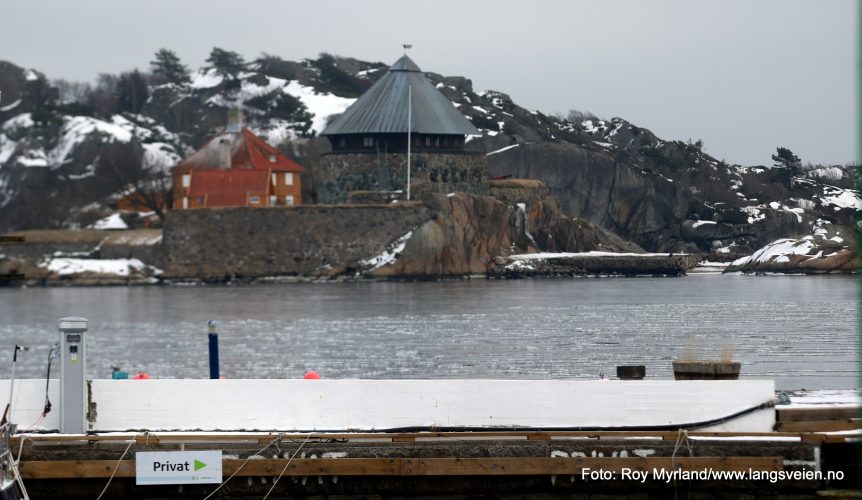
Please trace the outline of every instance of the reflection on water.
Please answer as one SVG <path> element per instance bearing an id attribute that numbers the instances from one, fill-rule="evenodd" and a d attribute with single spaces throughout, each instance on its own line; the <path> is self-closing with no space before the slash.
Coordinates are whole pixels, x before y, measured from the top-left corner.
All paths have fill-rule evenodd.
<path id="1" fill-rule="evenodd" d="M 730 347 L 746 378 L 775 378 L 779 388 L 855 388 L 859 383 L 855 277 L 749 276 L 694 275 L 682 278 L 591 279 L 270 285 L 264 286 L 133 287 L 0 289 L 0 361 L 6 349 L 10 360 L 0 362 L 0 377 L 9 377 L 13 344 L 22 343 L 34 347 L 20 359 L 15 373 L 27 378 L 43 377 L 49 347 L 57 338 L 57 318 L 76 314 L 90 319 L 88 371 L 92 378 L 108 378 L 113 364 L 130 371 L 145 370 L 155 377 L 208 377 L 206 321 L 219 320 L 221 371 L 228 378 L 299 378 L 306 368 L 314 368 L 326 378 L 596 378 L 601 373 L 613 375 L 618 364 L 646 364 L 648 377 L 671 378 L 670 360 L 687 355 L 716 360 Z"/>

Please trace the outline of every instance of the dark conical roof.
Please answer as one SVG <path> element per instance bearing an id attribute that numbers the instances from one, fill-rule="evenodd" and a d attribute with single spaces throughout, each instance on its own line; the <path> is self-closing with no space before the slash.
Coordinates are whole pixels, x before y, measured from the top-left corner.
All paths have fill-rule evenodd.
<path id="1" fill-rule="evenodd" d="M 342 114 L 333 120 L 320 135 L 378 133 L 406 133 L 408 116 L 408 91 L 412 96 L 412 120 L 411 129 L 413 133 L 460 135 L 480 135 L 479 131 L 457 110 L 450 101 L 437 90 L 410 58 L 405 55 L 391 66 L 388 73 L 379 80 Z"/>
<path id="2" fill-rule="evenodd" d="M 405 71 L 420 72 L 421 74 L 421 69 L 408 56 L 404 55 L 392 65 L 390 67 L 390 71 Z"/>

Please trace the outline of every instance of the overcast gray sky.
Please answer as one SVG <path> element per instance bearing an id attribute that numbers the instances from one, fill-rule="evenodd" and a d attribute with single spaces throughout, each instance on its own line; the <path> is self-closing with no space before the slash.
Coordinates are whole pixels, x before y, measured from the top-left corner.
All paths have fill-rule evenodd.
<path id="1" fill-rule="evenodd" d="M 290 59 L 313 57 L 322 52 L 390 63 L 399 58 L 403 41 L 415 44 L 411 56 L 423 70 L 472 78 L 476 90 L 491 89 L 509 93 L 517 104 L 548 113 L 585 109 L 605 118 L 620 116 L 667 139 L 703 139 L 708 153 L 738 164 L 768 164 L 777 145 L 785 146 L 812 163 L 848 163 L 856 159 L 857 67 L 857 7 L 855 1 L 742 0 L 492 1 L 436 0 L 432 2 L 331 0 L 281 1 L 229 1 L 3 0 L 0 4 L 0 58 L 44 72 L 50 77 L 89 81 L 98 73 L 147 68 L 154 52 L 163 46 L 174 50 L 193 68 L 200 66 L 213 46 L 234 50 L 251 60 L 263 51 Z"/>

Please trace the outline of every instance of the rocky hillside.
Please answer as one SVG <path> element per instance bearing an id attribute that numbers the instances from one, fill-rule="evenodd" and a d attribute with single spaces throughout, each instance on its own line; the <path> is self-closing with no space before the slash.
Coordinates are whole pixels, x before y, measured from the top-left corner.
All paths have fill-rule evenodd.
<path id="1" fill-rule="evenodd" d="M 228 72 L 211 66 L 192 73 L 187 80 L 164 84 L 153 77 L 139 93 L 147 99 L 122 111 L 65 94 L 41 73 L 0 61 L 0 217 L 0 231 L 35 228 L 84 227 L 109 214 L 111 202 L 128 190 L 152 181 L 224 124 L 228 107 L 242 107 L 249 127 L 307 166 L 303 182 L 305 202 L 315 202 L 315 171 L 320 155 L 328 150 L 328 142 L 316 136 L 332 116 L 343 111 L 386 70 L 384 64 L 323 55 L 317 59 L 294 62 L 268 56 Z M 747 254 L 777 239 L 810 235 L 827 226 L 854 227 L 856 210 L 860 208 L 855 169 L 839 166 L 803 168 L 797 160 L 778 168 L 731 166 L 704 153 L 700 142 L 667 141 L 618 117 L 607 121 L 573 112 L 568 119 L 523 109 L 502 92 L 473 90 L 470 79 L 428 74 L 437 86 L 483 133 L 471 139 L 467 146 L 486 153 L 491 176 L 539 179 L 560 203 L 562 212 L 593 222 L 651 251 L 713 251 L 730 256 Z"/>

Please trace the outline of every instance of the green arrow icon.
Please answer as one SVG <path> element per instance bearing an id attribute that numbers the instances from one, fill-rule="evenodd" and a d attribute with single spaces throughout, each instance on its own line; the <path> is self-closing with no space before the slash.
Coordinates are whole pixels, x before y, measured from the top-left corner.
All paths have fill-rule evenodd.
<path id="1" fill-rule="evenodd" d="M 194 470 L 197 471 L 207 466 L 207 464 L 196 459 L 194 461 Z"/>

